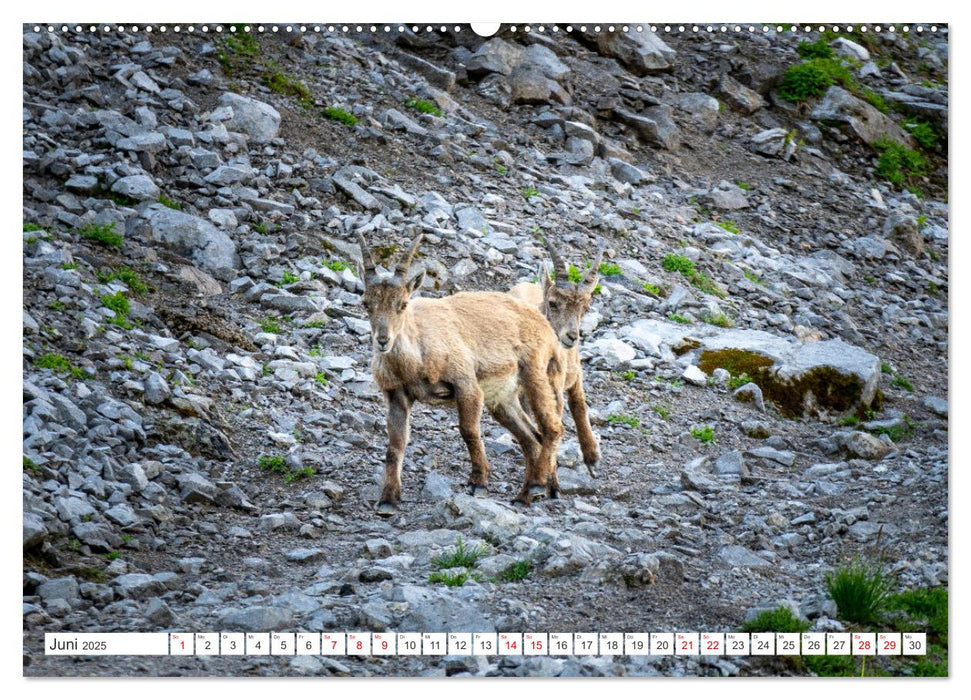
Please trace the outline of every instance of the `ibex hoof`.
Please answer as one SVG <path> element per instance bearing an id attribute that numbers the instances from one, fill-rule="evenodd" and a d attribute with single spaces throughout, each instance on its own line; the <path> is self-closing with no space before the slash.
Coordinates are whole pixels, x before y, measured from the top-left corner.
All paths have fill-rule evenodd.
<path id="1" fill-rule="evenodd" d="M 382 517 L 390 517 L 396 514 L 397 508 L 393 502 L 383 501 L 376 506 L 376 513 Z"/>
<path id="2" fill-rule="evenodd" d="M 487 487 L 482 485 L 474 484 L 469 484 L 469 492 L 471 496 L 476 497 L 483 497 L 487 495 Z"/>
<path id="3" fill-rule="evenodd" d="M 586 467 L 591 478 L 597 478 L 596 467 L 599 465 L 599 461 L 591 461 L 593 462 L 586 463 Z"/>
<path id="4" fill-rule="evenodd" d="M 552 501 L 559 498 L 559 489 L 555 487 L 550 487 L 549 492 L 549 497 Z"/>
<path id="5" fill-rule="evenodd" d="M 547 497 L 547 487 L 542 485 L 537 485 L 533 484 L 528 486 L 528 495 L 532 501 L 543 499 Z"/>

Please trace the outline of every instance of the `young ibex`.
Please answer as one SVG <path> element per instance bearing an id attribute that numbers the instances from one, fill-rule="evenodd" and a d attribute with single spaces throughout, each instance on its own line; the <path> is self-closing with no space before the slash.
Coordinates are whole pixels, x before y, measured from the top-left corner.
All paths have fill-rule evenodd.
<path id="1" fill-rule="evenodd" d="M 567 401 L 574 420 L 584 462 L 591 476 L 596 476 L 595 468 L 600 460 L 600 452 L 588 419 L 579 353 L 580 321 L 589 308 L 592 295 L 598 283 L 598 271 L 604 252 L 604 245 L 600 246 L 595 262 L 578 284 L 570 281 L 568 265 L 548 241 L 544 241 L 551 255 L 554 265 L 556 281 L 551 280 L 544 267 L 541 273 L 542 286 L 527 282 L 516 285 L 510 291 L 511 296 L 539 309 L 548 320 L 563 349 L 561 362 L 564 366 Z"/>
<path id="2" fill-rule="evenodd" d="M 545 318 L 535 309 L 499 292 L 460 293 L 442 299 L 410 298 L 423 282 L 425 271 L 411 272 L 411 263 L 421 241 L 421 234 L 399 261 L 391 278 L 379 278 L 365 238 L 358 233 L 363 258 L 362 277 L 365 283 L 363 302 L 371 324 L 373 343 L 372 372 L 388 403 L 387 427 L 389 439 L 385 465 L 385 481 L 377 513 L 391 516 L 400 497 L 402 461 L 409 436 L 409 413 L 413 402 L 457 405 L 460 433 L 467 446 L 472 464 L 470 483 L 472 493 L 485 488 L 490 469 L 479 433 L 482 407 L 515 436 L 525 455 L 526 479 L 516 501 L 529 504 L 555 486 L 556 455 L 562 434 L 563 388 L 564 377 L 557 340 Z M 520 402 L 521 394 L 529 404 L 533 419 L 526 415 Z"/>

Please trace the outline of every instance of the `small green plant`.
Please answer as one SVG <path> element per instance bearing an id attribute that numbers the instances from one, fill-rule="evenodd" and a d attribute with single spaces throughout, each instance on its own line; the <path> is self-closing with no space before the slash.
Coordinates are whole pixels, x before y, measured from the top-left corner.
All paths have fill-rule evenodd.
<path id="1" fill-rule="evenodd" d="M 353 126 L 358 123 L 358 119 L 351 113 L 341 108 L 334 106 L 323 109 L 323 116 L 329 120 L 336 121 L 349 126 Z"/>
<path id="2" fill-rule="evenodd" d="M 296 283 L 300 281 L 300 276 L 295 274 L 286 269 L 283 273 L 281 281 L 275 285 L 281 287 Z"/>
<path id="3" fill-rule="evenodd" d="M 747 279 L 755 284 L 759 285 L 763 285 L 765 284 L 758 275 L 753 272 L 744 269 L 743 274 Z"/>
<path id="4" fill-rule="evenodd" d="M 703 316 L 702 320 L 706 323 L 726 328 L 732 327 L 734 324 L 732 320 L 729 316 L 722 312 L 714 313 L 708 312 Z"/>
<path id="5" fill-rule="evenodd" d="M 86 377 L 85 373 L 78 367 L 74 365 L 66 358 L 60 354 L 50 353 L 46 353 L 34 360 L 34 365 L 40 368 L 50 369 L 58 374 L 67 374 L 76 379 L 82 379 Z"/>
<path id="6" fill-rule="evenodd" d="M 139 295 L 144 294 L 148 292 L 148 287 L 137 272 L 126 267 L 122 267 L 115 270 L 104 270 L 99 272 L 97 276 L 98 280 L 103 284 L 107 284 L 116 279 L 122 281 L 134 294 Z"/>
<path id="7" fill-rule="evenodd" d="M 511 564 L 498 574 L 498 579 L 504 582 L 517 582 L 526 579 L 532 571 L 532 561 L 529 559 L 523 559 Z"/>
<path id="8" fill-rule="evenodd" d="M 160 194 L 158 201 L 161 204 L 166 207 L 174 210 L 181 211 L 182 209 L 182 204 L 177 201 L 173 200 L 169 198 L 164 194 Z"/>
<path id="9" fill-rule="evenodd" d="M 521 192 L 522 196 L 528 201 L 533 197 L 537 196 L 541 193 L 538 190 L 532 187 L 522 187 Z"/>
<path id="10" fill-rule="evenodd" d="M 61 269 L 66 270 L 72 270 L 77 269 L 78 265 L 76 262 L 69 262 L 61 264 Z"/>
<path id="11" fill-rule="evenodd" d="M 318 320 L 308 321 L 303 324 L 303 328 L 311 328 L 320 329 L 326 327 L 327 321 L 323 319 Z"/>
<path id="12" fill-rule="evenodd" d="M 742 624 L 742 631 L 750 633 L 771 632 L 794 633 L 800 633 L 808 631 L 812 625 L 808 622 L 797 617 L 790 608 L 785 606 L 780 606 L 774 609 L 762 611 L 752 619 Z"/>
<path id="13" fill-rule="evenodd" d="M 429 114 L 438 117 L 442 117 L 444 112 L 433 102 L 428 100 L 417 98 L 410 98 L 404 101 L 404 106 L 423 114 Z"/>
<path id="14" fill-rule="evenodd" d="M 347 269 L 351 269 L 353 273 L 353 266 L 348 262 L 341 260 L 337 260 L 335 261 L 321 261 L 321 265 L 335 272 L 341 272 Z"/>
<path id="15" fill-rule="evenodd" d="M 676 323 L 683 324 L 688 324 L 692 323 L 691 319 L 680 314 L 674 313 L 673 312 L 668 315 L 668 320 Z"/>
<path id="16" fill-rule="evenodd" d="M 836 604 L 839 618 L 848 622 L 863 624 L 879 622 L 892 584 L 882 565 L 878 563 L 864 561 L 859 556 L 851 564 L 837 567 L 834 571 L 826 575 L 825 579 L 828 595 Z"/>
<path id="17" fill-rule="evenodd" d="M 893 378 L 890 382 L 892 386 L 902 388 L 909 392 L 914 392 L 914 385 L 903 375 L 899 374 L 895 374 Z"/>
<path id="18" fill-rule="evenodd" d="M 23 455 L 23 470 L 27 471 L 36 476 L 40 474 L 40 467 L 31 459 Z"/>
<path id="19" fill-rule="evenodd" d="M 738 187 L 744 191 L 750 191 L 753 187 L 752 185 L 746 182 L 742 181 L 737 181 L 736 184 Z"/>
<path id="20" fill-rule="evenodd" d="M 48 303 L 47 308 L 54 310 L 62 311 L 67 308 L 65 303 L 59 300 L 55 300 Z"/>
<path id="21" fill-rule="evenodd" d="M 115 231 L 115 223 L 99 225 L 91 223 L 86 225 L 77 231 L 79 235 L 83 238 L 97 242 L 110 247 L 122 247 L 123 243 L 123 236 Z"/>
<path id="22" fill-rule="evenodd" d="M 609 414 L 606 419 L 609 424 L 614 425 L 626 425 L 633 428 L 636 428 L 640 426 L 640 421 L 637 417 L 625 414 Z"/>
<path id="23" fill-rule="evenodd" d="M 271 318 L 267 318 L 260 321 L 260 326 L 264 333 L 280 334 L 282 331 L 281 327 L 277 319 Z"/>
<path id="24" fill-rule="evenodd" d="M 825 39 L 821 38 L 815 42 L 800 41 L 796 49 L 801 58 L 805 59 L 824 58 L 832 58 L 834 55 L 834 51 L 827 43 Z"/>
<path id="25" fill-rule="evenodd" d="M 702 428 L 695 428 L 690 430 L 691 435 L 704 444 L 710 444 L 714 442 L 714 432 L 712 426 L 706 426 Z"/>
<path id="26" fill-rule="evenodd" d="M 120 291 L 110 295 L 101 295 L 100 300 L 105 307 L 115 312 L 115 317 L 108 322 L 126 329 L 131 329 L 134 325 L 126 318 L 130 310 L 130 303 L 124 293 Z"/>
<path id="27" fill-rule="evenodd" d="M 293 483 L 294 481 L 314 476 L 316 473 L 315 469 L 311 467 L 303 467 L 303 468 L 291 471 L 284 476 L 284 482 L 288 484 Z"/>
<path id="28" fill-rule="evenodd" d="M 893 374 L 893 366 L 886 362 L 881 362 L 881 372 L 887 374 Z"/>
<path id="29" fill-rule="evenodd" d="M 271 91 L 282 95 L 295 97 L 305 106 L 312 106 L 311 92 L 305 83 L 284 72 L 273 62 L 268 62 L 262 76 L 262 81 Z"/>
<path id="30" fill-rule="evenodd" d="M 921 121 L 905 121 L 902 125 L 924 149 L 929 150 L 936 148 L 938 141 L 938 131 L 929 123 Z"/>
<path id="31" fill-rule="evenodd" d="M 508 174 L 508 169 L 503 164 L 496 162 L 495 164 L 495 168 L 498 174 L 504 176 Z"/>
<path id="32" fill-rule="evenodd" d="M 844 416 L 839 422 L 839 425 L 845 427 L 854 427 L 860 425 L 860 420 L 857 416 L 853 415 Z"/>
<path id="33" fill-rule="evenodd" d="M 736 235 L 740 233 L 740 229 L 738 225 L 734 222 L 730 220 L 724 220 L 720 221 L 714 221 L 714 223 L 728 232 Z"/>
<path id="34" fill-rule="evenodd" d="M 224 37 L 217 48 L 216 57 L 228 76 L 234 76 L 252 68 L 256 58 L 260 53 L 260 44 L 254 32 L 246 32 L 243 25 L 236 24 L 236 32 Z"/>
<path id="35" fill-rule="evenodd" d="M 746 373 L 742 373 L 736 376 L 733 376 L 729 379 L 728 384 L 729 389 L 734 390 L 739 388 L 753 381 L 752 377 Z"/>
<path id="36" fill-rule="evenodd" d="M 689 276 L 695 272 L 695 268 L 693 262 L 687 258 L 683 256 L 672 254 L 667 254 L 664 258 L 662 262 L 663 269 L 670 272 L 679 272 L 685 276 Z"/>
<path id="37" fill-rule="evenodd" d="M 268 225 L 264 222 L 260 222 L 252 224 L 251 228 L 255 231 L 261 234 L 266 234 L 268 231 Z"/>
<path id="38" fill-rule="evenodd" d="M 118 559 L 121 557 L 121 553 L 116 551 L 111 551 L 104 554 L 105 559 L 109 561 L 113 561 Z"/>
<path id="39" fill-rule="evenodd" d="M 867 87 L 860 87 L 859 92 L 860 96 L 883 114 L 888 114 L 890 110 L 890 105 L 883 96 Z"/>
<path id="40" fill-rule="evenodd" d="M 32 223 L 24 222 L 23 225 L 23 232 L 33 232 L 45 230 L 40 226 Z"/>
<path id="41" fill-rule="evenodd" d="M 616 276 L 622 274 L 621 268 L 617 265 L 612 263 L 601 263 L 598 268 L 599 274 L 605 276 Z"/>
<path id="42" fill-rule="evenodd" d="M 881 152 L 874 172 L 879 176 L 896 185 L 911 185 L 915 179 L 927 175 L 927 161 L 919 152 L 909 149 L 889 139 L 884 138 L 874 143 L 874 148 Z"/>
<path id="43" fill-rule="evenodd" d="M 621 376 L 624 380 L 629 382 L 633 381 L 636 377 L 636 372 L 629 370 L 622 373 L 621 372 Z"/>
<path id="44" fill-rule="evenodd" d="M 430 563 L 437 569 L 450 569 L 459 567 L 474 568 L 477 564 L 478 560 L 485 556 L 487 552 L 485 548 L 478 546 L 467 548 L 465 543 L 461 537 L 457 537 L 455 546 L 453 550 L 447 554 L 432 559 Z"/>
<path id="45" fill-rule="evenodd" d="M 779 96 L 788 101 L 795 102 L 801 102 L 823 95 L 830 86 L 840 84 L 848 88 L 854 86 L 854 81 L 848 69 L 837 58 L 812 58 L 804 62 L 790 67 L 782 77 L 778 90 Z"/>
<path id="46" fill-rule="evenodd" d="M 645 282 L 642 285 L 642 289 L 649 294 L 656 297 L 661 297 L 661 292 L 660 288 L 656 285 Z"/>
<path id="47" fill-rule="evenodd" d="M 651 410 L 659 416 L 663 420 L 667 420 L 670 415 L 670 411 L 667 407 L 660 405 L 655 405 L 651 407 Z"/>
<path id="48" fill-rule="evenodd" d="M 927 294 L 935 296 L 939 294 L 939 289 L 938 285 L 933 282 L 928 282 L 926 288 Z"/>
<path id="49" fill-rule="evenodd" d="M 289 471 L 286 466 L 284 457 L 278 456 L 261 455 L 258 459 L 258 464 L 260 468 L 269 471 L 279 473 L 286 473 Z"/>
<path id="50" fill-rule="evenodd" d="M 436 571 L 429 574 L 428 579 L 430 583 L 441 583 L 447 586 L 454 587 L 461 586 L 469 580 L 470 576 L 468 572 L 464 571 L 453 572 L 441 571 Z"/>
<path id="51" fill-rule="evenodd" d="M 328 382 L 326 374 L 322 371 L 318 371 L 315 375 L 315 381 L 321 385 L 326 386 Z"/>

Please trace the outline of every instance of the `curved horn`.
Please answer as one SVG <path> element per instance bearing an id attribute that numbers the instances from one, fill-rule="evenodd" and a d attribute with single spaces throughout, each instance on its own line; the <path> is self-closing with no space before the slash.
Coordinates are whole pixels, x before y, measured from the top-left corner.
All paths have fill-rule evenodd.
<path id="1" fill-rule="evenodd" d="M 408 274 L 415 254 L 423 238 L 423 234 L 419 233 L 414 240 L 411 247 L 406 254 L 401 257 L 396 265 L 395 274 L 396 277 L 405 278 Z"/>
<path id="2" fill-rule="evenodd" d="M 569 281 L 569 268 L 566 262 L 559 254 L 548 238 L 544 237 L 543 241 L 551 256 L 554 266 L 555 273 L 558 282 L 565 283 Z"/>
<path id="3" fill-rule="evenodd" d="M 588 270 L 581 283 L 581 286 L 586 285 L 592 286 L 596 284 L 599 268 L 602 261 L 606 246 L 602 241 L 599 246 L 597 256 L 594 263 L 592 265 Z"/>
<path id="4" fill-rule="evenodd" d="M 366 240 L 362 234 L 358 231 L 357 236 L 361 250 L 363 270 L 368 278 L 375 274 L 375 264 L 371 255 L 370 249 Z"/>

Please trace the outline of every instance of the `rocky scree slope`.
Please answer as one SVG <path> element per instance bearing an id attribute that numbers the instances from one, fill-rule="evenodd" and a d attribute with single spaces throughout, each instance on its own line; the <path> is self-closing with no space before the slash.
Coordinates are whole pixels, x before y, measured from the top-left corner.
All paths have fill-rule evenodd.
<path id="1" fill-rule="evenodd" d="M 793 667 L 739 658 L 572 657 L 63 659 L 42 656 L 43 631 L 259 630 L 731 630 L 752 610 L 786 603 L 819 630 L 842 629 L 823 587 L 824 574 L 856 553 L 881 557 L 905 587 L 947 584 L 947 30 L 923 37 L 884 34 L 864 44 L 829 36 L 722 34 L 568 36 L 560 34 L 333 36 L 56 35 L 24 29 L 24 444 L 24 645 L 26 674 L 640 675 L 792 673 Z M 410 224 L 422 225 L 429 296 L 467 289 L 504 289 L 538 274 L 547 235 L 579 268 L 602 240 L 609 249 L 582 343 L 588 400 L 604 454 L 600 479 L 586 476 L 569 421 L 559 463 L 563 497 L 524 509 L 508 505 L 522 478 L 521 456 L 506 432 L 485 417 L 482 428 L 494 470 L 489 499 L 464 495 L 468 464 L 453 412 L 417 406 L 406 463 L 402 512 L 389 522 L 374 517 L 385 440 L 383 403 L 370 381 L 369 325 L 359 305 L 357 230 L 392 260 Z M 823 59 L 820 93 L 795 100 L 788 69 Z M 451 568 L 458 540 L 480 555 Z"/>

